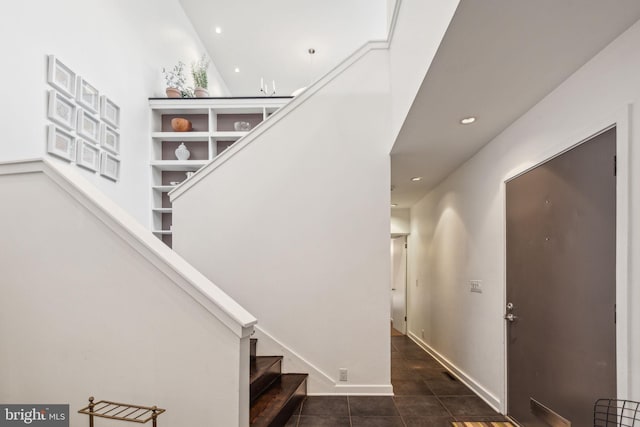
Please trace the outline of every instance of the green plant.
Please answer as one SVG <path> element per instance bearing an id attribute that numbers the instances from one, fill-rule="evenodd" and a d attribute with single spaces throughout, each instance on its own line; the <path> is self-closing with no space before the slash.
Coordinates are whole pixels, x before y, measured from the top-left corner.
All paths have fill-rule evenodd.
<path id="1" fill-rule="evenodd" d="M 179 61 L 178 64 L 168 71 L 164 67 L 162 70 L 166 83 L 167 88 L 175 88 L 179 90 L 182 97 L 194 97 L 192 89 L 186 86 L 186 78 L 184 72 L 185 64 L 181 61 Z"/>
<path id="2" fill-rule="evenodd" d="M 205 54 L 203 54 L 199 61 L 192 63 L 191 67 L 191 71 L 194 82 L 196 88 L 208 89 L 208 81 L 207 70 L 210 63 Z"/>

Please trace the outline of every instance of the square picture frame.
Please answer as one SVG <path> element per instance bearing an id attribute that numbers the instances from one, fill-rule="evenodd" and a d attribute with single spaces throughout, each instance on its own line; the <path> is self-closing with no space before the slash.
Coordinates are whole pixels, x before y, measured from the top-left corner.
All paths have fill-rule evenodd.
<path id="1" fill-rule="evenodd" d="M 78 136 L 82 137 L 86 139 L 92 143 L 99 144 L 100 136 L 100 121 L 89 113 L 81 108 L 78 108 L 76 127 L 77 132 Z"/>
<path id="2" fill-rule="evenodd" d="M 49 100 L 48 101 L 48 111 L 47 115 L 50 120 L 70 131 L 76 130 L 77 108 L 73 101 L 64 96 L 55 90 L 49 90 L 48 93 Z"/>
<path id="3" fill-rule="evenodd" d="M 75 136 L 69 132 L 62 129 L 55 125 L 48 125 L 47 152 L 52 155 L 71 162 L 75 159 Z"/>
<path id="4" fill-rule="evenodd" d="M 110 126 L 104 123 L 102 123 L 100 143 L 100 146 L 104 149 L 114 154 L 120 154 L 120 134 L 114 129 Z"/>
<path id="5" fill-rule="evenodd" d="M 117 129 L 120 127 L 120 108 L 112 101 L 107 97 L 103 95 L 101 97 L 101 101 L 100 118 L 106 123 Z"/>
<path id="6" fill-rule="evenodd" d="M 100 151 L 98 147 L 79 138 L 76 142 L 76 162 L 77 166 L 81 167 L 94 172 L 98 171 L 100 166 Z"/>
<path id="7" fill-rule="evenodd" d="M 53 55 L 48 55 L 48 83 L 55 88 L 61 93 L 68 97 L 73 98 L 75 97 L 76 87 L 76 73 L 74 72 Z"/>
<path id="8" fill-rule="evenodd" d="M 101 151 L 100 156 L 100 175 L 106 178 L 116 182 L 119 180 L 120 172 L 120 161 L 117 157 L 110 153 L 105 151 Z"/>
<path id="9" fill-rule="evenodd" d="M 83 78 L 79 75 L 77 79 L 78 80 L 76 98 L 77 103 L 86 110 L 90 111 L 91 113 L 98 114 L 100 107 L 100 95 L 99 90 L 90 84 Z"/>

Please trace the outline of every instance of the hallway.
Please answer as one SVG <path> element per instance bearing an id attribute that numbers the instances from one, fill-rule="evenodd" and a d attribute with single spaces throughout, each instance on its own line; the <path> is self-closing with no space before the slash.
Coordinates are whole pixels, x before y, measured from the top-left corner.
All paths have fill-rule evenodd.
<path id="1" fill-rule="evenodd" d="M 507 419 L 494 411 L 468 388 L 454 378 L 434 359 L 406 336 L 391 336 L 391 377 L 395 397 L 344 396 L 309 396 L 290 420 L 286 427 L 312 427 L 321 426 L 344 427 L 451 427 L 452 421 L 507 421 Z"/>

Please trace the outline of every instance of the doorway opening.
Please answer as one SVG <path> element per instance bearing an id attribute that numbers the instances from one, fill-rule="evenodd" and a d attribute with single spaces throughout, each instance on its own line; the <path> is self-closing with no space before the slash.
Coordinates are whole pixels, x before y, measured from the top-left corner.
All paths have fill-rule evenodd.
<path id="1" fill-rule="evenodd" d="M 391 313 L 391 336 L 407 335 L 407 236 L 391 237 L 390 253 L 391 259 L 391 295 L 390 299 Z"/>

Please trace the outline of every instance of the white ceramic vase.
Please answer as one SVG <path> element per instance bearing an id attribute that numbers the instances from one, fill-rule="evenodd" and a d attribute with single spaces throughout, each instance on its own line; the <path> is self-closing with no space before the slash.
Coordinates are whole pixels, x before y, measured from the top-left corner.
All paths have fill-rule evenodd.
<path id="1" fill-rule="evenodd" d="M 181 143 L 180 145 L 175 151 L 176 158 L 179 160 L 188 160 L 190 156 L 190 152 L 186 147 L 184 143 Z"/>

